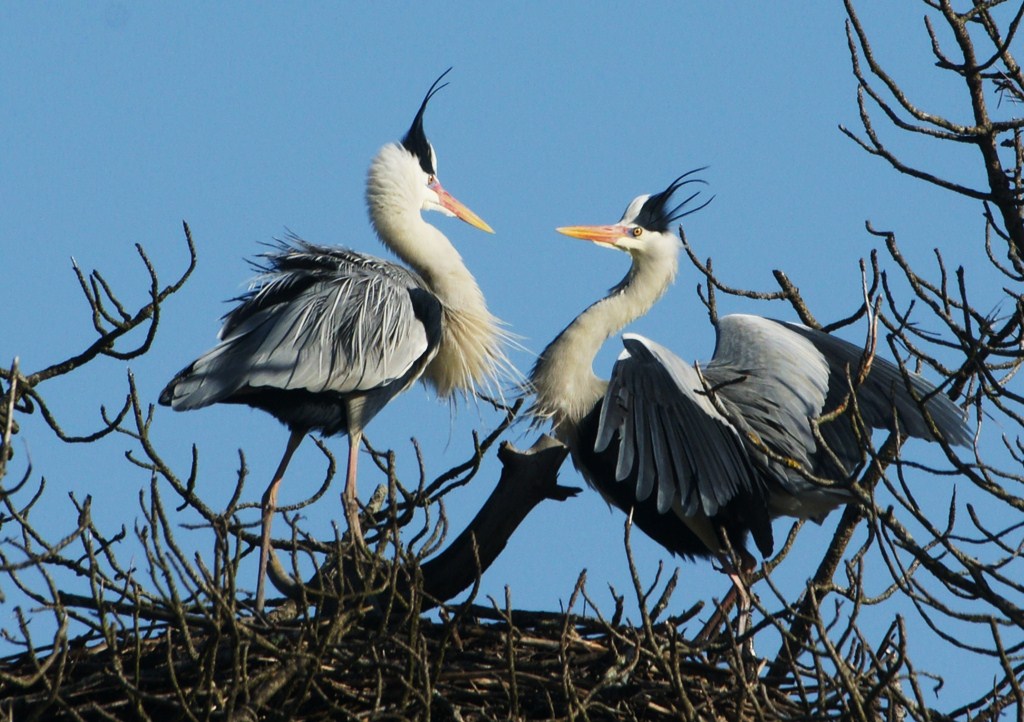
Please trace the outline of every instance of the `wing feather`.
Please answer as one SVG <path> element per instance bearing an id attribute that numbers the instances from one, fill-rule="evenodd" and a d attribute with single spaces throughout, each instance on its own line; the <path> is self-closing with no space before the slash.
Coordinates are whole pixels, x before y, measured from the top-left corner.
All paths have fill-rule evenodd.
<path id="1" fill-rule="evenodd" d="M 655 432 L 659 441 L 660 451 L 658 462 L 658 493 L 656 502 L 658 512 L 663 514 L 669 511 L 679 493 L 679 485 L 670 480 L 674 478 L 686 478 L 689 473 L 685 453 L 677 454 L 672 453 L 672 449 L 681 447 L 683 441 L 675 425 L 668 410 L 663 407 L 658 407 L 657 411 L 659 423 Z"/>
<path id="2" fill-rule="evenodd" d="M 269 262 L 266 271 L 226 317 L 218 345 L 199 358 L 169 386 L 172 406 L 183 409 L 209 405 L 247 387 L 344 393 L 377 389 L 403 377 L 423 355 L 435 349 L 440 335 L 440 306 L 418 277 L 396 264 L 342 248 L 317 246 L 296 240 L 265 256 Z"/>
<path id="3" fill-rule="evenodd" d="M 793 324 L 747 315 L 733 315 L 720 318 L 715 356 L 707 370 L 708 379 L 722 385 L 721 396 L 770 448 L 815 470 L 819 448 L 808 421 L 836 408 L 847 395 L 849 373 L 856 373 L 864 349 L 834 336 Z M 885 359 L 875 356 L 869 375 L 855 392 L 863 421 L 871 428 L 895 428 L 897 422 L 904 433 L 931 440 L 931 432 L 899 368 Z M 953 443 L 968 444 L 970 438 L 960 410 L 944 395 L 931 395 L 925 406 L 943 435 Z M 823 436 L 848 469 L 852 469 L 861 453 L 861 444 L 848 417 L 820 426 Z M 916 374 L 908 375 L 913 394 L 922 398 L 936 391 L 934 386 Z M 744 376 L 742 383 L 729 382 Z"/>
<path id="4" fill-rule="evenodd" d="M 665 514 L 678 500 L 685 516 L 700 513 L 712 516 L 737 495 L 746 491 L 760 494 L 761 482 L 735 429 L 700 390 L 702 384 L 695 370 L 659 344 L 636 334 L 625 334 L 623 340 L 626 350 L 615 364 L 603 404 L 596 437 L 598 452 L 617 434 L 620 441 L 615 479 L 622 483 L 632 478 L 636 500 L 644 501 L 657 489 L 657 510 Z"/>
<path id="5" fill-rule="evenodd" d="M 634 432 L 632 440 L 638 460 L 638 471 L 635 495 L 637 501 L 644 501 L 649 497 L 654 487 L 656 466 L 652 457 L 652 441 L 651 437 L 652 431 L 648 422 L 649 418 L 647 414 L 633 414 Z"/>
<path id="6" fill-rule="evenodd" d="M 873 428 L 894 428 L 894 421 L 898 420 L 901 431 L 915 437 L 932 440 L 934 437 L 914 397 L 926 400 L 925 407 L 942 436 L 953 444 L 969 446 L 972 440 L 963 411 L 944 394 L 936 393 L 935 386 L 916 373 L 909 373 L 906 380 L 898 365 L 877 356 L 872 361 L 871 369 L 865 381 L 857 390 L 858 403 L 865 422 Z M 863 354 L 863 348 L 839 338 L 795 324 L 776 322 L 793 333 L 807 339 L 827 361 L 832 373 L 831 394 L 845 394 L 847 368 L 855 372 Z M 908 379 L 912 393 L 907 388 Z"/>
<path id="7" fill-rule="evenodd" d="M 830 454 L 820 448 L 812 430 L 812 420 L 839 407 L 848 392 L 848 374 L 857 372 L 864 349 L 834 336 L 798 325 L 755 316 L 733 315 L 720 318 L 715 356 L 706 369 L 707 380 L 720 387 L 719 396 L 729 415 L 776 453 L 790 459 L 814 475 L 841 480 L 852 472 L 863 456 L 863 443 L 848 415 L 819 426 L 822 437 L 843 468 L 837 470 Z M 899 428 L 910 435 L 929 439 L 933 438 L 914 396 L 924 397 L 935 392 L 935 387 L 915 373 L 908 376 L 912 395 L 900 369 L 890 362 L 876 356 L 867 379 L 855 390 L 862 421 L 871 428 Z M 789 496 L 780 507 L 796 515 L 818 518 L 845 498 L 842 488 L 827 488 L 811 483 L 800 472 L 757 455 L 764 470 Z M 952 443 L 967 444 L 970 437 L 960 411 L 946 396 L 932 395 L 925 405 L 941 433 Z"/>

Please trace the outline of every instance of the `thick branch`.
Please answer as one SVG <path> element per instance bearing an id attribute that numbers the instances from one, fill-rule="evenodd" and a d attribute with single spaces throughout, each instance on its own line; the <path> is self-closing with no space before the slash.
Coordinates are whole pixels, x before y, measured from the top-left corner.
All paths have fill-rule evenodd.
<path id="1" fill-rule="evenodd" d="M 448 547 L 421 566 L 423 600 L 420 609 L 429 609 L 455 596 L 477 582 L 484 571 L 496 560 L 519 525 L 538 504 L 547 499 L 563 501 L 579 493 L 579 488 L 557 485 L 557 472 L 568 453 L 567 447 L 549 436 L 543 435 L 528 451 L 520 451 L 506 441 L 499 447 L 498 456 L 503 465 L 502 473 L 494 490 L 470 524 Z M 304 589 L 287 572 L 276 557 L 272 554 L 267 573 L 277 591 L 298 602 L 304 593 L 322 587 L 321 576 L 333 565 L 327 565 L 317 572 Z M 344 563 L 346 578 L 358 586 L 359 564 Z M 407 576 L 396 591 L 400 597 L 408 599 L 410 580 Z M 291 609 L 280 610 L 287 616 Z"/>
<path id="2" fill-rule="evenodd" d="M 504 467 L 496 487 L 471 523 L 444 551 L 422 565 L 423 587 L 429 598 L 440 601 L 452 598 L 473 584 L 486 569 L 496 560 L 519 525 L 538 504 L 547 499 L 563 501 L 579 493 L 580 488 L 557 485 L 557 473 L 569 450 L 550 436 L 543 435 L 528 451 L 520 451 L 508 442 L 503 443 L 497 454 Z"/>

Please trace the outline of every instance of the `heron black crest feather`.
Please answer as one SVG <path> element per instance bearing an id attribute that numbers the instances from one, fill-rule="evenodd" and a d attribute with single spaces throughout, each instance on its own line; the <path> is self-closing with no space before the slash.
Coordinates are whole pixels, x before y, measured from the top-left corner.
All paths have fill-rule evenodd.
<path id="1" fill-rule="evenodd" d="M 672 223 L 707 206 L 712 201 L 713 197 L 695 208 L 683 210 L 685 206 L 698 196 L 699 192 L 693 193 L 671 209 L 667 209 L 667 204 L 672 196 L 679 188 L 692 183 L 707 184 L 703 179 L 689 177 L 694 174 L 704 170 L 708 167 L 704 166 L 685 173 L 674 180 L 665 190 L 650 196 L 641 208 L 633 222 L 649 231 L 662 232 L 667 231 Z"/>
<path id="2" fill-rule="evenodd" d="M 418 158 L 420 165 L 424 172 L 431 175 L 435 174 L 436 170 L 433 166 L 433 156 L 423 128 L 423 116 L 428 103 L 435 93 L 445 87 L 448 83 L 439 84 L 444 77 L 451 71 L 453 67 L 448 67 L 434 82 L 425 96 L 410 128 L 401 141 L 403 147 Z"/>

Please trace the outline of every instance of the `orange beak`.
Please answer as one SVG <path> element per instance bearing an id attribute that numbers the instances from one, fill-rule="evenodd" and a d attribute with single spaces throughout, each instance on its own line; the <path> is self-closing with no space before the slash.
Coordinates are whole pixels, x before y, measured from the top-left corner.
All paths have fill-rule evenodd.
<path id="1" fill-rule="evenodd" d="M 435 180 L 430 187 L 437 194 L 440 204 L 446 209 L 462 220 L 479 229 L 489 233 L 494 233 L 493 229 L 477 215 L 454 197 L 441 186 L 440 182 Z"/>
<path id="2" fill-rule="evenodd" d="M 556 228 L 557 232 L 572 237 L 612 246 L 616 246 L 620 239 L 629 235 L 628 231 L 623 225 L 596 225 L 594 226 L 569 226 Z"/>

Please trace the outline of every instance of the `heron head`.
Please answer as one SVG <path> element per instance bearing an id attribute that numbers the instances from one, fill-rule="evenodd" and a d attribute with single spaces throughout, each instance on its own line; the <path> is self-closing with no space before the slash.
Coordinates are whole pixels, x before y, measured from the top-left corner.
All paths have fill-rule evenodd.
<path id="1" fill-rule="evenodd" d="M 690 176 L 706 168 L 699 168 L 677 177 L 665 190 L 655 194 L 638 196 L 630 202 L 620 220 L 613 225 L 572 226 L 560 227 L 555 230 L 565 235 L 591 241 L 605 247 L 617 249 L 635 255 L 642 255 L 664 246 L 671 240 L 673 252 L 676 247 L 676 237 L 668 231 L 672 223 L 706 206 L 713 198 L 693 208 L 685 207 L 700 194 L 696 191 L 674 206 L 669 202 L 679 188 L 694 183 L 707 184 L 702 180 Z"/>
<path id="2" fill-rule="evenodd" d="M 445 190 L 438 179 L 436 155 L 432 145 L 427 138 L 423 126 L 423 117 L 428 103 L 433 96 L 448 84 L 440 82 L 453 68 L 448 68 L 434 82 L 426 94 L 416 115 L 408 131 L 400 143 L 419 167 L 413 174 L 417 176 L 416 183 L 421 195 L 420 209 L 440 212 L 446 215 L 456 217 L 486 232 L 493 233 L 491 227 L 472 211 Z"/>

